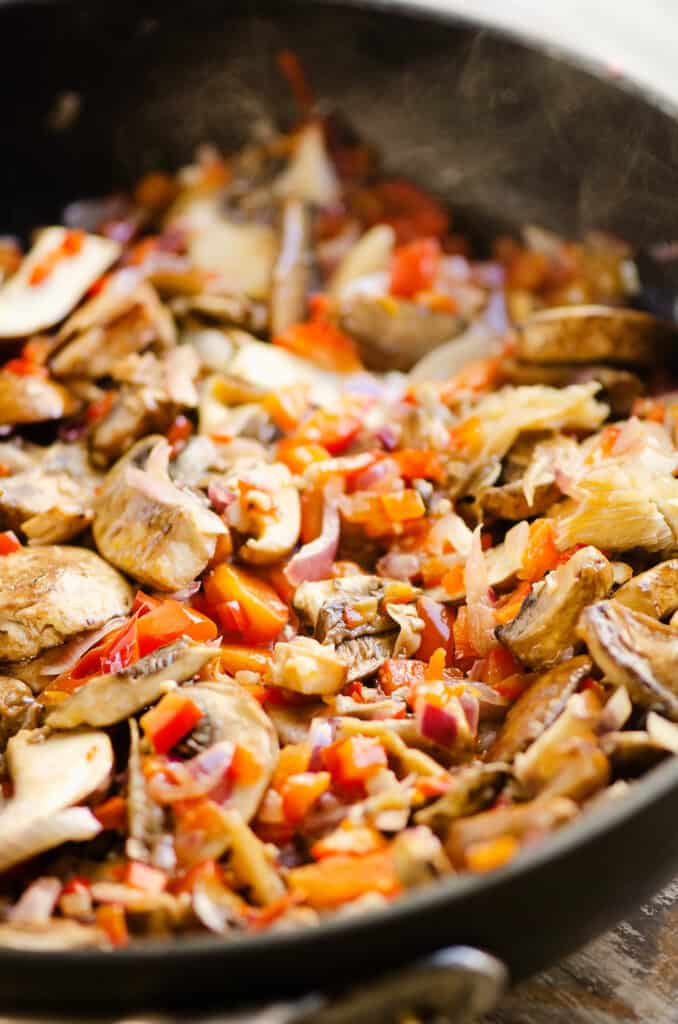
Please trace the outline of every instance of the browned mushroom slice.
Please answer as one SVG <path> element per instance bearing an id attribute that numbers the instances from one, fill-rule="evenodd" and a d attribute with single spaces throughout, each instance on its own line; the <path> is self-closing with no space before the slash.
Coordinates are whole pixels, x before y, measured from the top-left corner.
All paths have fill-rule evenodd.
<path id="1" fill-rule="evenodd" d="M 560 714 L 569 698 L 576 690 L 581 681 L 591 672 L 592 662 L 587 656 L 580 656 L 560 664 L 548 671 L 537 676 L 531 684 L 521 695 L 510 710 L 487 754 L 488 760 L 509 762 L 539 736 Z"/>
<path id="2" fill-rule="evenodd" d="M 652 737 L 645 730 L 627 730 L 606 733 L 600 740 L 600 746 L 605 755 L 610 759 L 616 771 L 623 775 L 634 774 L 648 769 L 668 755 L 669 751 Z"/>
<path id="3" fill-rule="evenodd" d="M 527 498 L 521 480 L 497 486 L 489 487 L 480 494 L 479 504 L 483 511 L 485 518 L 504 519 L 515 521 L 544 514 L 560 496 L 560 490 L 555 482 L 538 484 L 534 489 L 531 502 Z"/>
<path id="4" fill-rule="evenodd" d="M 676 338 L 676 329 L 645 313 L 623 308 L 581 305 L 577 306 L 552 308 L 535 314 L 518 328 L 517 357 L 527 362 L 549 364 L 605 362 L 652 367 Z"/>
<path id="5" fill-rule="evenodd" d="M 414 815 L 414 819 L 417 824 L 427 825 L 439 834 L 444 835 L 448 829 L 452 821 L 460 817 L 476 814 L 491 804 L 509 775 L 509 769 L 507 765 L 499 763 L 479 763 L 463 767 L 453 774 L 451 787 L 438 799 Z"/>
<path id="6" fill-rule="evenodd" d="M 403 886 L 410 888 L 429 883 L 439 877 L 452 871 L 452 867 L 438 838 L 430 829 L 423 825 L 406 829 L 396 836 L 391 846 L 391 852 L 397 877 Z"/>
<path id="7" fill-rule="evenodd" d="M 389 296 L 374 296 L 357 292 L 343 300 L 341 312 L 341 325 L 358 343 L 363 360 L 368 367 L 377 369 L 408 370 L 429 351 L 454 337 L 465 328 L 465 320 L 453 313 L 434 311 L 422 304 Z"/>
<path id="8" fill-rule="evenodd" d="M 654 566 L 629 580 L 614 594 L 614 599 L 635 612 L 640 612 L 653 618 L 660 619 L 673 614 L 678 608 L 678 559 L 671 559 Z"/>
<path id="9" fill-rule="evenodd" d="M 22 729 L 32 729 L 37 726 L 42 706 L 34 699 L 30 686 L 18 679 L 2 675 L 0 679 L 0 748 L 4 750 L 9 739 Z"/>
<path id="10" fill-rule="evenodd" d="M 523 385 L 545 385 L 560 387 L 591 380 L 598 381 L 602 386 L 601 398 L 609 404 L 613 413 L 620 416 L 627 416 L 631 411 L 634 400 L 642 395 L 645 389 L 643 383 L 638 375 L 628 370 L 607 366 L 546 365 L 511 359 L 502 364 L 502 372 L 507 382 L 516 386 Z"/>
<path id="11" fill-rule="evenodd" d="M 5 528 L 22 529 L 33 543 L 55 543 L 69 539 L 84 529 L 93 518 L 93 502 L 96 480 L 93 476 L 87 480 L 74 478 L 69 472 L 47 473 L 39 466 L 0 480 L 0 520 Z"/>
<path id="12" fill-rule="evenodd" d="M 343 661 L 347 668 L 347 682 L 357 681 L 365 678 L 377 671 L 384 661 L 393 656 L 397 639 L 397 632 L 370 636 L 363 636 L 342 642 L 336 649 L 337 656 Z"/>
<path id="13" fill-rule="evenodd" d="M 218 535 L 228 532 L 222 520 L 207 508 L 195 493 L 177 487 L 170 479 L 168 473 L 170 447 L 165 438 L 151 435 L 139 442 L 113 466 L 106 477 L 98 499 L 93 526 L 94 539 L 104 557 L 139 581 L 157 589 L 172 592 L 188 585 L 203 571 L 214 552 Z"/>
<path id="14" fill-rule="evenodd" d="M 577 801 L 582 801 L 609 782 L 609 763 L 601 750 L 594 730 L 600 719 L 602 708 L 599 700 L 591 690 L 570 697 L 563 712 L 531 745 L 525 752 L 517 755 L 514 764 L 514 774 L 530 796 L 545 793 L 551 796 L 566 796 Z"/>
<path id="15" fill-rule="evenodd" d="M 55 381 L 35 375 L 19 375 L 0 369 L 0 425 L 30 424 L 59 419 L 76 411 L 78 404 L 74 397 L 62 386 Z"/>
<path id="16" fill-rule="evenodd" d="M 0 584 L 0 660 L 15 661 L 35 657 L 42 651 L 59 645 L 82 631 L 97 628 L 116 616 L 126 614 L 132 603 L 133 591 L 122 576 L 95 553 L 86 549 L 66 546 L 41 546 L 33 548 L 23 548 L 3 557 Z"/>
<path id="17" fill-rule="evenodd" d="M 612 600 L 593 604 L 582 613 L 578 629 L 579 636 L 584 640 L 593 659 L 609 681 L 626 687 L 633 702 L 647 708 L 654 708 L 663 712 L 673 720 L 678 720 L 678 677 L 675 670 L 678 657 L 678 631 L 639 612 L 634 612 L 618 602 Z"/>
<path id="18" fill-rule="evenodd" d="M 550 832 L 569 821 L 577 814 L 578 808 L 574 802 L 566 798 L 556 797 L 551 798 L 541 797 L 525 803 L 496 808 L 470 817 L 460 819 L 453 823 L 448 833 L 445 848 L 454 866 L 465 866 L 465 851 L 472 845 L 507 835 L 520 839 L 529 833 L 537 834 Z"/>
<path id="19" fill-rule="evenodd" d="M 309 247 L 311 226 L 308 206 L 297 198 L 288 198 L 283 204 L 280 233 L 280 250 L 273 270 L 270 303 L 270 328 L 273 337 L 304 318 L 309 277 Z"/>
<path id="20" fill-rule="evenodd" d="M 153 345 L 165 350 L 174 343 L 176 336 L 174 322 L 151 285 L 141 283 L 132 288 L 115 277 L 106 288 L 74 313 L 62 328 L 58 337 L 62 346 L 50 362 L 52 372 L 58 376 L 77 376 L 94 379 L 108 375 L 115 361 L 131 353 L 142 351 Z"/>
<path id="21" fill-rule="evenodd" d="M 575 628 L 582 610 L 590 604 L 606 596 L 613 586 L 613 571 L 610 562 L 594 547 L 588 546 L 579 550 L 564 564 L 547 574 L 543 585 L 529 595 L 515 619 L 505 625 L 498 627 L 496 633 L 499 640 L 526 665 L 531 667 L 548 666 L 572 649 L 576 641 Z"/>

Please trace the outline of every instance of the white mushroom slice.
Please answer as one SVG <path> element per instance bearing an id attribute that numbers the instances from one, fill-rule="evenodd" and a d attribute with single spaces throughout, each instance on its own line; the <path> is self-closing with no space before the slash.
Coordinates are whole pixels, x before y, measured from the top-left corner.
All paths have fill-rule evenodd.
<path id="1" fill-rule="evenodd" d="M 195 643 L 186 639 L 181 639 L 154 651 L 117 673 L 95 677 L 54 708 L 47 717 L 46 723 L 55 728 L 70 729 L 82 724 L 98 726 L 108 726 L 125 719 L 157 700 L 180 682 L 190 679 L 217 653 L 213 647 Z"/>
<path id="2" fill-rule="evenodd" d="M 157 589 L 172 592 L 187 586 L 202 572 L 214 553 L 217 537 L 228 531 L 221 519 L 205 507 L 197 496 L 176 486 L 168 476 L 170 447 L 165 438 L 152 435 L 139 442 L 115 464 L 106 477 L 97 504 L 93 526 L 95 542 L 106 559 L 139 581 Z"/>
<path id="3" fill-rule="evenodd" d="M 205 716 L 195 727 L 195 740 L 204 748 L 226 740 L 243 747 L 251 753 L 260 770 L 258 777 L 251 783 L 235 783 L 226 806 L 238 811 L 245 821 L 249 821 L 255 814 L 271 779 L 277 760 L 279 747 L 276 731 L 271 721 L 248 691 L 236 684 L 225 682 L 218 682 L 205 685 L 199 684 L 190 688 L 187 692 L 203 711 Z"/>
<path id="4" fill-rule="evenodd" d="M 434 380 L 447 380 L 465 367 L 470 362 L 496 354 L 499 348 L 497 335 L 486 326 L 480 323 L 475 323 L 468 330 L 424 355 L 412 368 L 408 375 L 409 379 L 419 383 Z"/>
<path id="5" fill-rule="evenodd" d="M 105 783 L 113 769 L 113 750 L 106 733 L 90 731 L 46 738 L 41 730 L 20 732 L 8 742 L 6 754 L 8 767 L 14 786 L 14 794 L 0 813 L 0 871 L 64 842 L 90 839 L 99 832 L 101 826 L 86 807 L 72 807 Z"/>
<path id="6" fill-rule="evenodd" d="M 57 259 L 44 280 L 37 284 L 30 283 L 35 270 L 62 248 L 68 233 L 64 227 L 51 227 L 44 230 L 16 273 L 0 290 L 0 338 L 23 337 L 51 327 L 64 319 L 78 303 L 88 289 L 118 257 L 121 250 L 117 242 L 94 235 L 85 235 L 80 250 Z"/>
<path id="7" fill-rule="evenodd" d="M 298 139 L 292 159 L 286 168 L 273 184 L 273 192 L 281 197 L 298 199 L 321 206 L 328 206 L 338 201 L 340 197 L 339 183 L 333 166 L 326 150 L 323 131 L 318 123 L 310 123 L 303 130 Z"/>
<path id="8" fill-rule="evenodd" d="M 4 557 L 0 579 L 0 660 L 15 661 L 35 657 L 42 651 L 59 645 L 79 633 L 99 627 L 114 617 L 127 613 L 132 604 L 133 594 L 131 587 L 119 573 L 94 553 L 86 549 L 64 546 L 43 546 L 32 548 L 22 548 Z"/>
<path id="9" fill-rule="evenodd" d="M 364 233 L 345 255 L 331 278 L 329 290 L 336 299 L 341 299 L 346 288 L 355 281 L 367 275 L 388 269 L 395 244 L 395 233 L 389 225 L 382 224 L 374 226 Z"/>
<path id="10" fill-rule="evenodd" d="M 310 271 L 309 247 L 311 228 L 311 222 L 307 206 L 301 200 L 290 198 L 285 201 L 282 212 L 280 249 L 273 273 L 273 284 L 270 301 L 270 328 L 272 338 L 292 325 L 304 319 Z"/>
<path id="11" fill-rule="evenodd" d="M 276 232 L 269 225 L 253 223 L 238 223 L 220 219 L 195 232 L 189 244 L 189 254 L 193 264 L 201 270 L 218 273 L 231 292 L 244 294 L 255 299 L 266 299 L 269 293 L 277 250 Z"/>
<path id="12" fill-rule="evenodd" d="M 326 696 L 339 692 L 347 681 L 348 669 L 347 663 L 338 656 L 333 647 L 321 644 L 309 637 L 297 637 L 289 642 L 280 642 L 275 645 L 272 669 L 272 684 L 301 694 Z"/>
<path id="13" fill-rule="evenodd" d="M 330 405 L 337 401 L 343 381 L 343 375 L 321 370 L 309 362 L 277 346 L 260 342 L 242 332 L 231 332 L 231 338 L 238 342 L 238 348 L 228 367 L 229 373 L 265 390 L 274 390 L 296 386 L 309 388 L 309 401 L 319 405 Z"/>
<path id="14" fill-rule="evenodd" d="M 237 810 L 228 810 L 223 816 L 225 826 L 229 834 L 230 844 L 230 858 L 229 865 L 239 884 L 248 888 L 254 903 L 265 906 L 283 897 L 285 891 L 285 887 L 267 854 L 266 847 L 251 830 Z"/>
<path id="15" fill-rule="evenodd" d="M 225 479 L 225 487 L 241 497 L 229 506 L 227 516 L 230 525 L 249 538 L 239 550 L 239 557 L 255 565 L 267 565 L 278 561 L 290 553 L 298 541 L 301 525 L 301 510 L 299 494 L 288 468 L 282 463 L 269 464 L 261 461 L 244 460 L 236 463 Z M 247 484 L 247 488 L 240 488 L 241 483 Z"/>
<path id="16" fill-rule="evenodd" d="M 40 925 L 24 925 L 0 924 L 0 947 L 30 952 L 48 952 L 81 949 L 109 945 L 105 933 L 95 926 L 82 924 L 75 921 L 56 918 Z"/>

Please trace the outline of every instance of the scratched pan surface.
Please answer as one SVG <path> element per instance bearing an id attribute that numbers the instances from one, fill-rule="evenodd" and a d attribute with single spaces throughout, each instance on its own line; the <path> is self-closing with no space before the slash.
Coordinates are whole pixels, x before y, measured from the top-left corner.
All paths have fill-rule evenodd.
<path id="1" fill-rule="evenodd" d="M 464 23 L 412 14 L 399 5 L 199 0 L 186 2 L 42 3 L 0 0 L 0 92 L 4 130 L 0 153 L 0 232 L 25 231 L 33 224 L 55 219 L 64 201 L 125 185 L 148 168 L 174 167 L 189 159 L 195 146 L 208 139 L 228 149 L 242 143 L 256 118 L 290 118 L 291 110 L 274 68 L 274 52 L 285 46 L 296 49 L 326 104 L 339 106 L 361 132 L 381 146 L 391 167 L 424 183 L 451 202 L 461 230 L 473 224 L 479 236 L 531 221 L 573 235 L 591 227 L 616 231 L 641 246 L 678 237 L 678 126 L 649 99 L 603 76 Z M 382 911 L 291 934 L 269 934 L 227 943 L 208 938 L 141 946 L 121 951 L 47 954 L 0 951 L 0 1006 L 42 1007 L 176 1005 L 244 997 L 258 998 L 350 981 L 455 942 L 475 944 L 500 956 L 518 979 L 558 959 L 622 917 L 670 877 L 678 860 L 678 761 L 672 760 L 648 775 L 627 798 L 580 821 L 491 876 L 446 880 Z"/>

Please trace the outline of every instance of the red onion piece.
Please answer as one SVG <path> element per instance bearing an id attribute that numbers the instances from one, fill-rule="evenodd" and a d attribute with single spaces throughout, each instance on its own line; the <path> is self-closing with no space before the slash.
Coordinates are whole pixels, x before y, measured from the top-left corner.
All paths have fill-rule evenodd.
<path id="1" fill-rule="evenodd" d="M 417 701 L 416 710 L 416 719 L 419 730 L 424 737 L 441 746 L 448 747 L 453 746 L 458 738 L 463 727 L 453 701 L 444 708 L 434 705 L 424 698 Z"/>
<path id="2" fill-rule="evenodd" d="M 213 507 L 218 514 L 222 514 L 237 498 L 236 493 L 231 489 L 225 486 L 223 482 L 215 480 L 211 480 L 208 486 L 208 498 Z"/>
<path id="3" fill-rule="evenodd" d="M 325 579 L 330 576 L 339 545 L 340 535 L 340 521 L 338 507 L 338 491 L 337 482 L 330 482 L 325 488 L 325 499 L 323 512 L 321 533 L 317 538 L 302 547 L 290 560 L 284 570 L 285 576 L 291 585 L 297 586 L 306 581 L 315 581 Z"/>
<path id="4" fill-rule="evenodd" d="M 311 748 L 311 755 L 309 763 L 309 771 L 319 771 L 324 767 L 322 759 L 322 751 L 326 748 L 331 745 L 334 739 L 335 729 L 333 724 L 329 719 L 319 718 L 314 718 L 311 723 L 308 735 L 308 742 Z"/>
<path id="5" fill-rule="evenodd" d="M 470 551 L 465 564 L 464 580 L 467 599 L 469 636 L 472 646 L 483 657 L 496 643 L 494 632 L 496 622 L 494 609 L 490 591 L 488 574 L 481 543 L 481 529 L 479 525 L 474 532 Z"/>
<path id="6" fill-rule="evenodd" d="M 356 475 L 351 482 L 353 491 L 367 491 L 374 490 L 387 492 L 392 490 L 394 481 L 400 479 L 400 468 L 394 459 L 386 457 L 376 461 L 370 466 Z"/>
<path id="7" fill-rule="evenodd" d="M 459 701 L 467 721 L 472 737 L 477 736 L 480 714 L 480 707 L 478 699 L 471 692 L 464 692 L 459 696 Z"/>
<path id="8" fill-rule="evenodd" d="M 419 573 L 421 562 L 421 556 L 412 553 L 396 552 L 390 552 L 377 561 L 377 573 L 383 577 L 406 581 L 413 579 Z"/>
<path id="9" fill-rule="evenodd" d="M 149 794 L 157 803 L 170 804 L 180 800 L 190 799 L 210 794 L 218 788 L 228 774 L 233 759 L 234 745 L 229 741 L 223 741 L 214 745 L 186 762 L 169 762 L 166 772 L 156 774 L 149 780 L 148 787 Z"/>

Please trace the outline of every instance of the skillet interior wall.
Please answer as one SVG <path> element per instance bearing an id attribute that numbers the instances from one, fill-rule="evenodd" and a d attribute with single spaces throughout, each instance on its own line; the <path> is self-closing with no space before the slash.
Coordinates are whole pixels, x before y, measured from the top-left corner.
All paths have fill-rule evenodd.
<path id="1" fill-rule="evenodd" d="M 0 0 L 0 89 L 6 119 L 0 171 L 0 230 L 25 232 L 31 224 L 56 218 L 65 200 L 121 187 L 149 168 L 174 167 L 190 158 L 196 145 L 209 139 L 229 150 L 242 142 L 256 118 L 291 118 L 293 110 L 275 67 L 274 53 L 286 46 L 300 55 L 325 106 L 338 105 L 361 132 L 378 143 L 392 167 L 427 184 L 453 204 L 459 227 L 500 229 L 533 221 L 573 235 L 592 227 L 614 230 L 639 243 L 668 239 L 678 232 L 678 213 L 674 199 L 678 182 L 678 127 L 646 101 L 584 71 L 500 37 L 463 25 L 323 3 L 285 2 L 198 0 L 190 2 L 40 3 Z M 79 97 L 80 112 L 69 125 L 57 127 L 65 93 Z"/>

